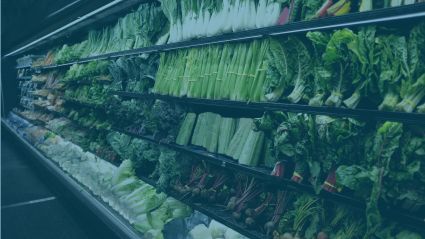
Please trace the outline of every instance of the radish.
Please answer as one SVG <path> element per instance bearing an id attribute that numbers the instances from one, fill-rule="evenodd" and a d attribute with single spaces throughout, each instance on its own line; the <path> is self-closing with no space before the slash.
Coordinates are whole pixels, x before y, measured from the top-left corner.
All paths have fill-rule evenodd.
<path id="1" fill-rule="evenodd" d="M 255 226 L 256 222 L 255 221 L 252 217 L 248 217 L 245 219 L 245 223 L 248 227 L 252 227 Z"/>
<path id="2" fill-rule="evenodd" d="M 236 203 L 237 199 L 235 196 L 232 196 L 229 201 L 226 207 L 226 209 L 231 210 L 232 210 L 236 207 Z"/>
<path id="3" fill-rule="evenodd" d="M 269 204 L 272 198 L 272 194 L 270 193 L 269 192 L 266 198 L 258 207 L 254 209 L 250 208 L 248 208 L 245 210 L 245 214 L 247 217 L 251 217 L 254 219 L 264 212 L 267 207 Z"/>
<path id="4" fill-rule="evenodd" d="M 245 215 L 248 217 L 252 217 L 254 214 L 254 209 L 250 208 L 247 208 L 245 211 Z"/>
<path id="5" fill-rule="evenodd" d="M 241 213 L 235 211 L 235 212 L 232 213 L 232 215 L 236 220 L 240 220 L 241 218 Z"/>
<path id="6" fill-rule="evenodd" d="M 192 197 L 198 197 L 200 195 L 201 189 L 198 187 L 194 188 L 192 190 Z"/>
<path id="7" fill-rule="evenodd" d="M 268 221 L 264 226 L 265 231 L 266 229 L 266 234 L 268 235 L 272 235 L 271 234 L 273 231 L 275 227 L 275 222 L 271 221 Z"/>
<path id="8" fill-rule="evenodd" d="M 276 200 L 276 204 L 275 211 L 274 211 L 272 219 L 264 225 L 267 235 L 273 231 L 275 226 L 278 222 L 281 217 L 283 212 L 286 207 L 288 202 L 287 191 L 278 191 L 277 194 Z"/>

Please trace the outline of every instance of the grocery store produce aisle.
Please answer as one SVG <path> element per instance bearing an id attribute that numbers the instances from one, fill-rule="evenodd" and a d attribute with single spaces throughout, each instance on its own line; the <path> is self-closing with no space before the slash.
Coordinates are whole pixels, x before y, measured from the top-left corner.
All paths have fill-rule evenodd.
<path id="1" fill-rule="evenodd" d="M 103 238 L 116 238 L 112 232 L 97 218 L 88 212 L 88 209 L 79 204 L 66 192 L 61 189 L 60 185 L 54 185 L 55 180 L 48 177 L 47 173 L 36 167 L 36 162 L 32 163 L 30 161 L 34 159 L 23 151 L 12 139 L 5 131 L 2 131 L 1 144 L 1 214 L 2 218 L 1 223 L 1 238 L 6 239 L 24 239 L 28 238 L 37 239 L 80 239 Z"/>

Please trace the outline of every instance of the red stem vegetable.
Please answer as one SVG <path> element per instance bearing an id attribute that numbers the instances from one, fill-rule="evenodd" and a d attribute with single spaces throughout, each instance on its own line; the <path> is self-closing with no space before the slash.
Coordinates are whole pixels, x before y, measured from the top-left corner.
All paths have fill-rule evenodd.
<path id="1" fill-rule="evenodd" d="M 248 208 L 245 211 L 245 215 L 247 216 L 245 220 L 245 224 L 247 224 L 247 226 L 254 226 L 256 223 L 256 218 L 264 212 L 266 208 L 270 205 L 270 201 L 272 200 L 273 196 L 273 194 L 269 192 L 268 194 L 267 192 L 267 196 L 265 199 L 256 209 Z"/>
<path id="2" fill-rule="evenodd" d="M 277 223 L 281 217 L 283 212 L 287 205 L 289 201 L 287 196 L 288 192 L 286 191 L 278 191 L 277 194 L 275 211 L 274 211 L 272 219 L 266 223 L 264 227 L 266 231 L 267 235 L 271 235 Z"/>
<path id="3" fill-rule="evenodd" d="M 331 6 L 332 6 L 334 2 L 332 1 L 334 0 L 326 0 L 328 1 L 324 2 L 320 9 L 316 12 L 315 17 L 318 18 L 326 16 L 327 12 L 327 9 Z"/>
<path id="4" fill-rule="evenodd" d="M 329 172 L 327 177 L 322 187 L 325 190 L 331 192 L 336 192 L 338 191 L 336 185 L 336 170 L 334 169 Z"/>
<path id="5" fill-rule="evenodd" d="M 272 172 L 271 173 L 272 176 L 281 177 L 283 177 L 284 176 L 285 168 L 283 163 L 281 162 L 277 162 L 274 167 Z"/>

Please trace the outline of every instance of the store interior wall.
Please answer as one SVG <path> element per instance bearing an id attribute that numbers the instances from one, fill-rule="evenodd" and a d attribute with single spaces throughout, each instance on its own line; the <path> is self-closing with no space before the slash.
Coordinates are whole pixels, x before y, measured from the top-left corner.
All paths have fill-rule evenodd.
<path id="1" fill-rule="evenodd" d="M 112 0 L 31 0 L 2 0 L 1 16 L 2 56 L 15 49 L 51 32 L 106 4 L 112 1 Z"/>
<path id="2" fill-rule="evenodd" d="M 2 117 L 19 103 L 18 100 L 18 89 L 17 85 L 18 83 L 16 79 L 17 76 L 15 67 L 16 65 L 16 57 L 11 57 L 6 59 L 2 59 L 1 64 L 1 82 L 2 106 L 1 115 Z"/>
<path id="3" fill-rule="evenodd" d="M 1 76 L 2 100 L 2 116 L 16 106 L 18 102 L 17 97 L 18 93 L 16 77 L 16 59 L 23 55 L 7 57 L 2 56 L 45 35 L 108 3 L 113 0 L 18 0 L 3 0 L 1 4 Z"/>

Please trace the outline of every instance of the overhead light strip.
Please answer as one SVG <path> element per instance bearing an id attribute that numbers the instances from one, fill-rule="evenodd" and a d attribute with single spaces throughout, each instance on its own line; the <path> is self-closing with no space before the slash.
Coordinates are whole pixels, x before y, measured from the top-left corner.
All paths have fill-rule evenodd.
<path id="1" fill-rule="evenodd" d="M 404 14 L 400 16 L 382 17 L 377 19 L 365 20 L 360 20 L 352 22 L 341 23 L 315 27 L 306 28 L 302 28 L 293 30 L 287 30 L 280 32 L 276 32 L 268 34 L 268 35 L 272 36 L 302 32 L 321 30 L 336 28 L 353 26 L 371 23 L 375 23 L 388 22 L 398 20 L 410 19 L 412 18 L 421 17 L 425 16 L 425 12 L 420 12 L 416 13 Z"/>
<path id="2" fill-rule="evenodd" d="M 82 1 L 83 0 L 76 0 L 69 4 L 54 12 L 50 14 L 46 17 L 46 19 L 54 16 L 60 13 L 61 12 L 62 12 L 78 3 Z"/>
<path id="3" fill-rule="evenodd" d="M 15 54 L 25 49 L 38 43 L 47 38 L 56 34 L 85 20 L 96 14 L 105 10 L 122 2 L 126 0 L 114 0 L 114 1 L 103 6 L 87 14 L 68 24 L 34 41 L 12 52 L 5 55 L 4 57 L 7 57 Z"/>

